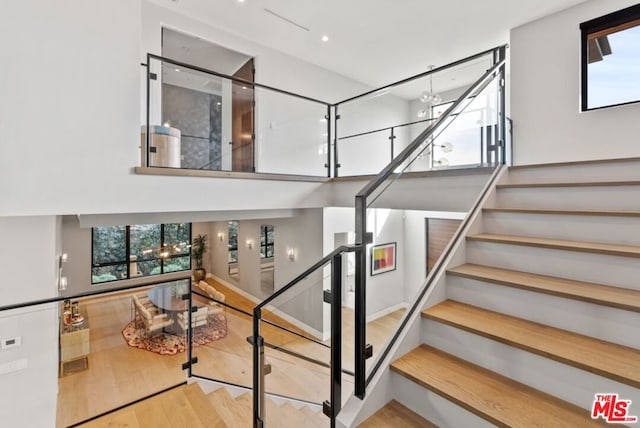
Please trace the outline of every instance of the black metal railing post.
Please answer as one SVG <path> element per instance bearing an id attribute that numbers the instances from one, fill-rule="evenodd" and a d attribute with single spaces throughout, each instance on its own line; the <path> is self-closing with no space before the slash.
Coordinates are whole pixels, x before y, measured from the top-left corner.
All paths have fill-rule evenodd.
<path id="1" fill-rule="evenodd" d="M 355 221 L 356 246 L 355 253 L 355 302 L 354 315 L 355 319 L 354 344 L 355 353 L 354 358 L 354 372 L 355 376 L 354 395 L 362 400 L 365 396 L 366 382 L 366 359 L 365 355 L 366 341 L 366 246 L 367 242 L 366 223 L 366 197 L 356 196 L 355 207 L 356 216 Z"/>
<path id="2" fill-rule="evenodd" d="M 264 341 L 260 334 L 261 308 L 255 308 L 253 315 L 253 335 L 252 339 L 253 345 L 253 408 L 254 412 L 253 423 L 253 428 L 263 428 L 265 417 L 265 392 L 264 353 Z"/>
<path id="3" fill-rule="evenodd" d="M 331 381 L 330 400 L 331 428 L 335 428 L 336 424 L 336 419 L 341 409 L 342 383 L 342 301 L 342 253 L 334 255 L 331 266 Z"/>
<path id="4" fill-rule="evenodd" d="M 150 85 L 151 77 L 151 59 L 150 54 L 147 54 L 146 93 L 146 145 L 145 149 L 146 153 L 145 165 L 143 166 L 150 167 L 150 140 L 151 142 L 150 133 L 150 93 L 151 83 Z"/>
<path id="5" fill-rule="evenodd" d="M 325 166 L 327 170 L 327 178 L 331 178 L 331 161 L 332 157 L 331 140 L 331 105 L 327 105 L 327 109 L 325 117 L 326 123 L 327 137 L 326 141 L 327 147 L 327 160 Z"/>
<path id="6" fill-rule="evenodd" d="M 391 156 L 390 161 L 393 161 L 394 155 L 394 145 L 396 137 L 394 131 L 394 127 L 391 127 L 389 139 L 390 141 L 390 152 Z"/>
<path id="7" fill-rule="evenodd" d="M 333 129 L 334 137 L 334 170 L 333 177 L 338 177 L 340 172 L 338 172 L 340 165 L 339 161 L 338 138 L 338 120 L 340 119 L 339 110 L 339 106 L 335 104 L 334 109 L 333 121 L 334 125 Z"/>
<path id="8" fill-rule="evenodd" d="M 500 151 L 500 158 L 499 162 L 502 164 L 506 164 L 506 87 L 506 74 L 505 72 L 506 46 L 502 46 L 498 48 L 498 59 L 503 62 L 499 69 L 498 86 L 499 95 L 498 104 L 499 115 L 498 118 L 498 125 L 500 137 L 499 145 Z"/>
<path id="9" fill-rule="evenodd" d="M 187 326 L 188 360 L 188 376 L 191 377 L 192 376 L 193 350 L 193 335 L 192 312 L 193 308 L 192 281 L 189 277 L 188 284 L 188 313 Z"/>

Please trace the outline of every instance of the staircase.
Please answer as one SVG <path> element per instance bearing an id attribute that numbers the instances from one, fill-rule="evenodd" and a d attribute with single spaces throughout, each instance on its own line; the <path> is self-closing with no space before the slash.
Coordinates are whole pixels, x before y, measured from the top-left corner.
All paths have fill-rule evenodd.
<path id="1" fill-rule="evenodd" d="M 640 159 L 611 160 L 511 167 L 487 197 L 453 256 L 445 261 L 446 271 L 433 287 L 438 289 L 429 294 L 420 317 L 416 317 L 421 344 L 408 352 L 397 351 L 390 365 L 390 380 L 378 386 L 390 388 L 388 396 L 440 427 L 485 426 L 570 426 L 581 427 L 606 425 L 603 419 L 593 420 L 590 414 L 595 393 L 617 393 L 621 399 L 632 400 L 628 415 L 640 416 Z M 412 340 L 408 334 L 404 347 Z"/>
<path id="2" fill-rule="evenodd" d="M 212 381 L 198 380 L 201 401 L 206 402 L 217 413 L 224 424 L 209 426 L 252 427 L 253 413 L 253 404 L 251 391 L 245 388 L 239 388 Z M 323 414 L 320 406 L 312 406 L 299 401 L 268 396 L 266 400 L 266 426 L 292 428 L 304 427 L 317 428 L 323 428 L 328 426 L 328 417 Z"/>

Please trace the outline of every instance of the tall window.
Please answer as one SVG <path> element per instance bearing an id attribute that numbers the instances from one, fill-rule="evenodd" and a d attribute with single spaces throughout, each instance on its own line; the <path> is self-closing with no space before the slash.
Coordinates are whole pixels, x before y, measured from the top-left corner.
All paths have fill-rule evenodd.
<path id="1" fill-rule="evenodd" d="M 189 270 L 191 265 L 190 249 L 191 237 L 191 223 L 175 223 L 173 224 L 154 224 L 123 226 L 98 227 L 92 228 L 92 284 L 128 279 L 140 276 L 147 276 L 178 271 Z"/>
<path id="2" fill-rule="evenodd" d="M 228 260 L 229 264 L 238 262 L 238 221 L 228 221 Z"/>
<path id="3" fill-rule="evenodd" d="M 640 4 L 627 8 L 580 24 L 581 33 L 582 55 L 581 65 L 582 69 L 582 88 L 581 105 L 582 111 L 640 101 Z"/>
<path id="4" fill-rule="evenodd" d="M 261 249 L 260 253 L 262 259 L 267 258 L 272 258 L 274 255 L 274 226 L 262 225 L 261 228 Z"/>

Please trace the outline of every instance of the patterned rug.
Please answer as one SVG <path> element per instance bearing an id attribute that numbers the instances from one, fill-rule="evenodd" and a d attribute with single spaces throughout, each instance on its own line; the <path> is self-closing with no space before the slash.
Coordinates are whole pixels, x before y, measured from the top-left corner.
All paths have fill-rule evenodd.
<path id="1" fill-rule="evenodd" d="M 143 337 L 144 331 L 136 328 L 135 321 L 130 321 L 122 331 L 122 335 L 129 346 L 146 350 L 163 355 L 176 355 L 174 354 L 185 352 L 187 348 L 187 343 L 186 332 L 176 335 L 165 333 L 159 333 L 147 338 Z M 193 346 L 196 347 L 222 339 L 227 336 L 227 319 L 224 313 L 209 315 L 207 325 L 193 328 Z"/>

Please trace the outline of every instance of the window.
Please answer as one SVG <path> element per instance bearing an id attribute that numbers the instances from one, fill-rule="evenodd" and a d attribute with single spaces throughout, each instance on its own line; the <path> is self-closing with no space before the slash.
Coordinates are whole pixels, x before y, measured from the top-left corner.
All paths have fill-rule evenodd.
<path id="1" fill-rule="evenodd" d="M 580 24 L 582 49 L 581 109 L 584 111 L 640 101 L 640 4 L 633 6 Z"/>
<path id="2" fill-rule="evenodd" d="M 154 224 L 123 226 L 98 227 L 92 228 L 92 284 L 97 284 L 105 282 L 186 270 L 190 270 L 191 264 L 190 250 L 191 234 L 191 223 L 175 223 L 173 224 Z"/>
<path id="3" fill-rule="evenodd" d="M 238 262 L 238 221 L 228 221 L 228 263 L 230 264 Z"/>
<path id="4" fill-rule="evenodd" d="M 274 226 L 262 225 L 261 228 L 261 239 L 260 237 L 261 244 L 260 253 L 262 259 L 268 258 L 272 258 L 274 255 Z"/>

